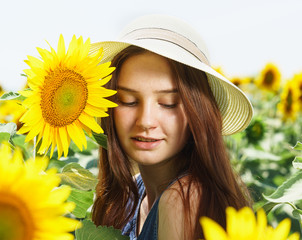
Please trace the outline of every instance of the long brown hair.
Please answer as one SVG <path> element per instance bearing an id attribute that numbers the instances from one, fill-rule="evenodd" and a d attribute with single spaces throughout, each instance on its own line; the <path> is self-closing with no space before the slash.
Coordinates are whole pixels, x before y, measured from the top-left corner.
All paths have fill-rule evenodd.
<path id="1" fill-rule="evenodd" d="M 186 226 L 195 226 L 188 229 L 186 239 L 197 239 L 202 237 L 202 230 L 198 222 L 200 216 L 208 216 L 225 227 L 226 223 L 225 209 L 228 205 L 239 209 L 245 206 L 251 206 L 251 201 L 247 189 L 232 169 L 222 135 L 222 121 L 220 112 L 209 86 L 205 73 L 201 71 L 168 59 L 171 68 L 175 75 L 175 82 L 183 103 L 189 126 L 191 137 L 184 149 L 186 155 L 184 166 L 190 175 L 187 191 L 181 191 L 185 212 L 184 212 Z M 96 191 L 97 196 L 92 209 L 92 219 L 96 225 L 108 225 L 121 229 L 133 215 L 138 203 L 138 190 L 133 179 L 133 171 L 131 163 L 119 143 L 114 125 L 114 115 L 111 109 L 110 116 L 102 120 L 102 126 L 108 138 L 108 150 L 101 149 L 99 165 L 99 180 Z M 107 87 L 112 89 L 116 89 L 120 69 L 124 61 L 131 56 L 143 53 L 145 50 L 134 46 L 130 46 L 118 54 L 111 63 L 116 69 Z M 193 183 L 198 183 L 200 195 L 195 221 L 191 224 L 190 211 L 190 188 Z"/>

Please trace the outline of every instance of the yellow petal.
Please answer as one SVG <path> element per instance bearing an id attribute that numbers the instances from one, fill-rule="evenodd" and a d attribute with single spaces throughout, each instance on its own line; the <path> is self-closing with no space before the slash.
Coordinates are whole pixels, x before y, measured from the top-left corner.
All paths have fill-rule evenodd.
<path id="1" fill-rule="evenodd" d="M 63 59 L 65 58 L 65 50 L 66 52 L 65 47 L 65 45 L 63 35 L 61 34 L 59 39 L 57 53 L 58 51 L 57 55 L 58 53 L 58 58 L 62 60 Z"/>
<path id="2" fill-rule="evenodd" d="M 43 154 L 46 149 L 48 149 L 51 143 L 50 133 L 51 129 L 50 131 L 50 126 L 47 122 L 44 127 L 44 135 L 42 139 L 42 143 L 38 152 Z"/>
<path id="3" fill-rule="evenodd" d="M 67 157 L 68 154 L 69 144 L 67 132 L 67 128 L 66 127 L 62 127 L 60 128 L 59 129 L 59 133 L 61 140 L 62 145 L 64 153 L 64 157 Z"/>
<path id="4" fill-rule="evenodd" d="M 119 106 L 115 103 L 106 99 L 100 98 L 96 98 L 92 96 L 89 95 L 87 100 L 87 104 L 88 102 L 89 104 L 94 106 L 103 108 L 106 107 L 115 107 Z"/>
<path id="5" fill-rule="evenodd" d="M 101 109 L 100 109 L 89 104 L 87 104 L 84 110 L 84 112 L 91 116 L 100 117 L 105 117 L 109 116 L 108 114 Z"/>
<path id="6" fill-rule="evenodd" d="M 300 238 L 300 234 L 296 232 L 297 233 L 292 234 L 288 239 L 289 240 L 299 240 Z"/>
<path id="7" fill-rule="evenodd" d="M 68 135 L 69 135 L 76 145 L 82 152 L 83 149 L 83 142 L 87 142 L 86 139 L 84 132 L 75 125 L 75 123 L 73 123 L 67 126 L 67 128 Z"/>
<path id="8" fill-rule="evenodd" d="M 208 240 L 228 240 L 228 237 L 226 233 L 222 227 L 214 221 L 209 218 L 205 217 L 203 217 L 200 219 L 200 223 L 202 227 L 205 239 Z"/>
<path id="9" fill-rule="evenodd" d="M 103 132 L 102 128 L 101 128 L 93 117 L 91 117 L 85 113 L 84 112 L 80 115 L 79 120 L 80 122 L 84 124 L 95 132 L 98 133 L 103 133 Z"/>
<path id="10" fill-rule="evenodd" d="M 32 126 L 31 130 L 30 130 L 25 139 L 25 142 L 27 142 L 31 140 L 39 134 L 39 132 L 41 132 L 42 131 L 44 126 L 44 122 L 42 121 L 40 121 L 35 124 L 37 125 Z"/>
<path id="11" fill-rule="evenodd" d="M 29 97 L 33 95 L 35 93 L 33 91 L 29 90 L 25 90 L 23 91 L 18 91 L 19 94 L 25 97 Z"/>
<path id="12" fill-rule="evenodd" d="M 96 88 L 98 87 L 90 87 L 89 83 L 87 87 L 88 89 L 88 93 L 90 94 L 94 94 L 98 96 L 99 97 L 108 97 L 113 95 L 116 94 L 117 91 L 109 89 L 107 89 L 102 87 Z"/>
<path id="13" fill-rule="evenodd" d="M 59 128 L 55 128 L 56 134 L 56 138 L 57 150 L 58 154 L 58 158 L 59 160 L 62 155 L 63 150 L 63 146 L 61 140 L 61 138 L 59 132 Z"/>
<path id="14" fill-rule="evenodd" d="M 289 218 L 282 220 L 276 228 L 273 235 L 273 239 L 276 240 L 286 240 L 290 231 L 291 222 Z"/>
<path id="15" fill-rule="evenodd" d="M 57 132 L 57 128 L 53 127 L 51 127 L 50 130 L 50 135 L 52 146 L 51 144 L 50 158 L 52 158 L 54 150 L 56 146 Z"/>

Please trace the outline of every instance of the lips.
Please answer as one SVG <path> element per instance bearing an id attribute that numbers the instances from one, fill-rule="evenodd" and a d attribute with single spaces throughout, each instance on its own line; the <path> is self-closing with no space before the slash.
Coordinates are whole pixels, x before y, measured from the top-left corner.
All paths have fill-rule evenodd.
<path id="1" fill-rule="evenodd" d="M 162 139 L 153 138 L 140 136 L 135 136 L 137 137 L 132 137 L 131 139 L 133 143 L 137 149 L 146 150 L 152 150 L 159 146 L 162 141 Z"/>
<path id="2" fill-rule="evenodd" d="M 133 139 L 141 142 L 154 142 L 160 140 L 158 139 L 151 138 L 139 137 L 135 137 L 131 139 Z"/>

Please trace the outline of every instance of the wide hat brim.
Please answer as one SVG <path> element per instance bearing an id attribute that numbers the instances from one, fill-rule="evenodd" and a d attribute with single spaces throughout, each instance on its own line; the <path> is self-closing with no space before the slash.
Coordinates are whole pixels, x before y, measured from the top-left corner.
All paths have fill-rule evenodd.
<path id="1" fill-rule="evenodd" d="M 249 124 L 253 115 L 253 108 L 251 103 L 245 94 L 237 87 L 222 75 L 209 66 L 207 61 L 205 45 L 200 41 L 200 37 L 189 26 L 178 20 L 174 18 L 163 16 L 156 16 L 157 21 L 154 21 L 154 16 L 147 16 L 135 21 L 125 28 L 118 40 L 114 41 L 105 41 L 92 44 L 91 49 L 91 53 L 103 48 L 103 58 L 101 63 L 110 61 L 121 51 L 131 45 L 137 46 L 176 61 L 205 72 L 207 76 L 209 84 L 221 113 L 222 119 L 222 135 L 230 135 L 244 130 Z M 198 43 L 195 41 L 192 47 L 193 49 L 195 44 L 200 48 L 203 48 L 202 52 L 204 56 L 196 57 L 192 51 L 183 48 L 182 40 L 187 40 L 182 37 L 179 43 L 175 38 L 167 40 L 165 36 L 157 37 L 147 36 L 151 25 L 160 30 L 154 34 L 160 33 L 164 29 L 168 29 L 170 34 L 171 30 L 178 30 L 176 38 L 179 36 L 179 31 L 183 26 L 183 31 L 181 34 L 187 35 L 194 39 L 194 37 L 198 39 Z M 144 30 L 143 34 L 136 35 L 130 34 L 137 30 L 145 29 L 145 26 L 148 26 L 147 32 Z M 174 24 L 176 20 L 179 24 Z M 168 27 L 164 24 L 168 22 Z"/>

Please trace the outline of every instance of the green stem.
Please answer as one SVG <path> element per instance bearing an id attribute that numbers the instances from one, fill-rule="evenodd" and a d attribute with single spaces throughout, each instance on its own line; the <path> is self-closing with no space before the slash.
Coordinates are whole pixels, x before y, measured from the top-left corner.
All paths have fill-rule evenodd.
<path id="1" fill-rule="evenodd" d="M 299 222 L 300 229 L 301 235 L 302 233 L 302 220 L 300 215 L 298 222 Z M 293 204 L 289 202 L 286 203 L 291 206 L 294 210 L 295 210 L 299 209 Z"/>

